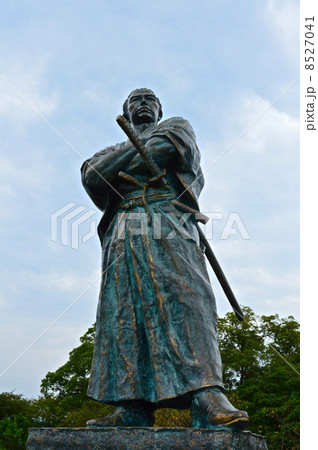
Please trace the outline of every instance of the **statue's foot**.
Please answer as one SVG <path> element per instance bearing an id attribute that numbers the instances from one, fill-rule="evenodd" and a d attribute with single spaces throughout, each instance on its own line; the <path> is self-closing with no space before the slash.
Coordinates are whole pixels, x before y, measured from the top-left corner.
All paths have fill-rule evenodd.
<path id="1" fill-rule="evenodd" d="M 155 419 L 154 412 L 149 408 L 144 407 L 137 405 L 139 406 L 118 407 L 112 412 L 106 416 L 101 418 L 93 419 L 87 421 L 86 426 L 89 427 L 153 427 Z"/>
<path id="2" fill-rule="evenodd" d="M 248 414 L 244 411 L 236 409 L 229 401 L 220 388 L 215 387 L 204 390 L 194 395 L 191 408 L 192 424 L 194 428 L 214 428 L 227 427 L 233 429 L 245 429 L 249 424 Z"/>

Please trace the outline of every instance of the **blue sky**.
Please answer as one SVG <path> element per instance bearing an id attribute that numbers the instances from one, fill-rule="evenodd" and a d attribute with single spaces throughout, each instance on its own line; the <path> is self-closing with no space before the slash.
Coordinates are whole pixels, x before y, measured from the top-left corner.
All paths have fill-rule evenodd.
<path id="1" fill-rule="evenodd" d="M 47 372 L 55 370 L 67 360 L 68 352 L 78 344 L 79 338 L 95 320 L 100 273 L 100 246 L 96 236 L 76 249 L 51 240 L 51 215 L 70 202 L 90 210 L 96 210 L 81 186 L 79 169 L 84 159 L 108 145 L 125 140 L 115 120 L 127 95 L 135 87 L 149 87 L 155 91 L 163 104 L 164 117 L 181 116 L 189 120 L 196 132 L 206 184 L 200 202 L 202 211 L 223 218 L 214 221 L 212 245 L 240 303 L 249 306 L 258 314 L 299 317 L 299 160 L 299 23 L 298 0 L 233 1 L 190 0 L 160 1 L 57 1 L 53 2 L 27 1 L 14 2 L 1 0 L 1 74 L 0 82 L 1 178 L 0 198 L 2 214 L 1 227 L 0 350 L 0 392 L 15 390 L 28 396 L 38 396 L 40 382 Z M 237 213 L 251 239 L 243 239 L 239 233 L 224 239 L 219 238 L 233 213 Z M 215 279 L 211 273 L 220 316 L 231 310 Z M 80 237 L 89 232 L 91 222 L 86 221 L 79 229 Z M 100 211 L 91 218 L 98 223 Z"/>

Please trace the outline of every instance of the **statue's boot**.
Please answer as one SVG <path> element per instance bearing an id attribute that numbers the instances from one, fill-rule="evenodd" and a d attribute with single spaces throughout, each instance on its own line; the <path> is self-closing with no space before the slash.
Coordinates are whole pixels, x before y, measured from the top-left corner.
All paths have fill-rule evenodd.
<path id="1" fill-rule="evenodd" d="M 86 426 L 89 427 L 153 427 L 155 419 L 154 411 L 150 408 L 146 406 L 133 404 L 128 406 L 122 407 L 118 407 L 113 411 L 105 417 L 94 419 L 87 421 Z"/>
<path id="2" fill-rule="evenodd" d="M 226 427 L 233 429 L 245 429 L 249 424 L 248 414 L 244 411 L 236 409 L 230 402 L 219 387 L 214 387 L 212 388 L 208 388 L 195 394 L 193 398 L 191 408 L 192 424 L 194 428 L 207 428 L 211 429 L 215 428 Z"/>

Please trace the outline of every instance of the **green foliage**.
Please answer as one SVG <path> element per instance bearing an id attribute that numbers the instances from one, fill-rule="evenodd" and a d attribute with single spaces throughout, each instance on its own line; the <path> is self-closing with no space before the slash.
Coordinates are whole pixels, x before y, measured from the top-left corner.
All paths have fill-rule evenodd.
<path id="1" fill-rule="evenodd" d="M 12 392 L 4 392 L 0 394 L 0 420 L 4 419 L 7 417 L 11 418 L 21 413 L 26 417 L 30 419 L 33 417 L 34 412 L 34 408 L 32 400 L 26 399 L 22 394 L 16 394 Z"/>
<path id="2" fill-rule="evenodd" d="M 299 358 L 300 348 L 299 325 L 292 316 L 282 320 L 276 315 L 258 317 L 248 308 L 243 308 L 246 319 L 239 330 L 240 325 L 233 313 L 228 313 L 224 318 L 219 320 L 220 346 L 223 363 L 224 379 L 229 390 L 228 396 L 232 402 L 237 407 L 248 411 L 251 423 L 250 430 L 265 435 L 270 448 L 299 449 Z"/>
<path id="3" fill-rule="evenodd" d="M 190 410 L 178 410 L 168 408 L 170 409 L 158 409 L 155 414 L 155 422 L 154 427 L 191 427 L 192 425 L 191 419 Z"/>
<path id="4" fill-rule="evenodd" d="M 92 326 L 80 339 L 81 345 L 72 350 L 69 355 L 69 360 L 55 372 L 49 372 L 42 381 L 41 386 L 41 393 L 46 397 L 58 394 L 60 398 L 68 396 L 73 398 L 75 395 L 77 404 L 81 404 L 82 400 L 87 398 L 85 388 L 87 387 L 88 379 L 88 375 L 90 370 L 94 344 L 94 340 L 95 326 Z"/>
<path id="5" fill-rule="evenodd" d="M 259 332 L 258 320 L 253 311 L 248 307 L 243 308 L 245 319 L 243 322 L 239 322 L 234 313 L 229 313 L 223 318 L 219 318 L 218 322 L 219 342 L 219 346 L 222 358 L 223 370 L 223 377 L 224 383 L 227 389 L 233 389 L 237 386 L 242 384 L 248 379 L 256 375 L 262 363 L 262 356 L 265 346 L 262 336 Z"/>
<path id="6" fill-rule="evenodd" d="M 68 412 L 60 426 L 71 427 L 81 427 L 85 426 L 88 420 L 97 417 L 103 417 L 109 414 L 114 408 L 114 406 L 107 405 L 88 399 L 81 407 L 75 409 Z"/>
<path id="7" fill-rule="evenodd" d="M 26 417 L 23 414 L 19 413 L 11 417 L 7 417 L 1 420 L 0 421 L 0 450 L 15 450 L 24 449 L 27 438 L 28 430 L 30 423 Z"/>
<path id="8" fill-rule="evenodd" d="M 28 427 L 38 425 L 36 417 L 37 416 L 35 404 L 34 400 L 26 399 L 23 395 L 10 392 L 0 393 L 0 450 L 21 449 L 25 448 L 25 444 L 27 437 Z"/>
<path id="9" fill-rule="evenodd" d="M 246 321 L 239 322 L 234 313 L 229 313 L 223 318 L 219 318 L 219 342 L 223 365 L 223 374 L 229 400 L 238 408 L 248 411 L 251 423 L 250 430 L 266 436 L 269 448 L 299 450 L 299 324 L 291 317 L 282 319 L 277 315 L 259 317 L 249 308 L 244 307 Z M 0 394 L 0 449 L 18 449 L 23 447 L 26 437 L 27 426 L 65 426 L 69 427 L 84 426 L 88 419 L 106 416 L 114 407 L 88 399 L 86 394 L 93 351 L 95 327 L 93 325 L 80 339 L 80 345 L 70 352 L 69 359 L 65 364 L 54 372 L 49 372 L 41 382 L 41 396 L 35 400 L 29 400 L 20 395 L 9 393 Z M 191 427 L 190 410 L 158 409 L 156 413 L 155 426 L 168 427 Z"/>
<path id="10" fill-rule="evenodd" d="M 38 405 L 42 412 L 42 419 L 46 426 L 64 426 L 71 423 L 67 417 L 71 412 L 73 416 L 75 411 L 80 411 L 88 401 L 87 395 L 86 395 L 94 345 L 94 340 L 95 326 L 91 326 L 88 330 L 80 339 L 81 345 L 72 350 L 69 355 L 69 360 L 62 366 L 54 372 L 49 372 L 42 381 L 41 386 L 42 397 L 38 398 Z M 105 405 L 101 405 L 100 409 L 105 409 Z"/>

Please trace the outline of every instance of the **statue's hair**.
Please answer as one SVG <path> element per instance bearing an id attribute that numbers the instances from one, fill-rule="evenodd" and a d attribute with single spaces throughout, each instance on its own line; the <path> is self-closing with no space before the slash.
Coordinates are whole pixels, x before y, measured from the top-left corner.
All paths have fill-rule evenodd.
<path id="1" fill-rule="evenodd" d="M 151 89 L 145 88 L 140 88 L 133 90 L 128 96 L 123 105 L 123 115 L 127 121 L 130 121 L 129 117 L 128 108 L 128 102 L 131 95 L 135 92 L 141 90 L 146 90 L 150 92 L 155 96 L 160 108 L 159 112 L 158 121 L 162 119 L 163 114 L 162 110 L 162 106 L 159 99 Z"/>

